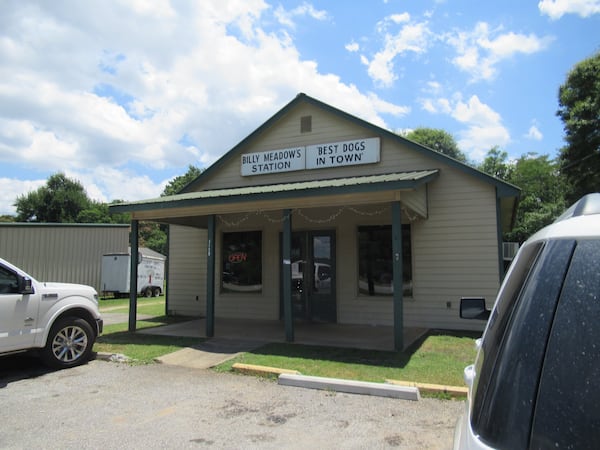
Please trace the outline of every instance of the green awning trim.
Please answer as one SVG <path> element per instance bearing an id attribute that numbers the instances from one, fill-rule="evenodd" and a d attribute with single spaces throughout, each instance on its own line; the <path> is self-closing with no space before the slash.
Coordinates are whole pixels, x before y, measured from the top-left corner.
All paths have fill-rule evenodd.
<path id="1" fill-rule="evenodd" d="M 206 205 L 222 204 L 238 202 L 249 202 L 261 200 L 275 200 L 285 198 L 295 198 L 311 196 L 338 195 L 342 194 L 414 189 L 436 178 L 439 173 L 438 169 L 425 170 L 331 179 L 232 188 L 200 191 L 180 194 L 139 201 L 123 203 L 109 206 L 110 213 L 132 212 Z"/>

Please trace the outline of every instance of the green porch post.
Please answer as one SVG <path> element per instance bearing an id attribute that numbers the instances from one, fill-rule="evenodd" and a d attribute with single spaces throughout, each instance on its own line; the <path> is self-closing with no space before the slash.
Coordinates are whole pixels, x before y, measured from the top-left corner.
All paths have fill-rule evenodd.
<path id="1" fill-rule="evenodd" d="M 403 339 L 403 268 L 402 263 L 403 259 L 402 238 L 402 223 L 401 204 L 398 200 L 392 203 L 392 236 L 393 266 L 393 312 L 394 334 L 394 347 L 396 351 L 402 351 L 404 346 Z"/>
<path id="2" fill-rule="evenodd" d="M 292 285 L 291 262 L 291 248 L 292 226 L 291 209 L 287 209 L 283 211 L 283 237 L 282 254 L 283 292 L 283 304 L 286 341 L 290 342 L 294 342 L 294 330 L 292 308 Z"/>
<path id="3" fill-rule="evenodd" d="M 138 260 L 139 256 L 138 245 L 138 221 L 133 219 L 131 223 L 130 236 L 130 281 L 129 288 L 130 286 L 129 301 L 129 314 L 128 329 L 131 333 L 136 331 L 137 301 L 137 289 L 138 267 Z"/>
<path id="4" fill-rule="evenodd" d="M 206 307 L 206 337 L 214 337 L 214 313 L 215 291 L 215 237 L 216 233 L 215 226 L 215 216 L 211 214 L 208 218 L 208 227 L 207 232 L 208 236 L 207 255 L 207 284 Z"/>

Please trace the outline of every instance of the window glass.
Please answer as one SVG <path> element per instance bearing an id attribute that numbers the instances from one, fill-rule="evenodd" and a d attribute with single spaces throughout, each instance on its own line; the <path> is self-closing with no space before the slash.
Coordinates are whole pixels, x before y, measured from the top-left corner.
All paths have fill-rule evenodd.
<path id="1" fill-rule="evenodd" d="M 4 267 L 0 266 L 0 294 L 11 294 L 18 293 L 18 279 L 16 274 L 9 270 Z"/>
<path id="2" fill-rule="evenodd" d="M 531 448 L 597 448 L 600 441 L 600 392 L 597 387 L 600 376 L 600 327 L 597 322 L 600 317 L 600 241 L 596 240 L 578 242 L 564 285 L 557 309 L 544 364 L 532 432 Z"/>
<path id="3" fill-rule="evenodd" d="M 262 291 L 262 234 L 259 230 L 249 232 L 241 232 L 223 233 L 222 270 L 222 281 L 221 288 L 222 292 L 250 292 L 254 293 Z"/>
<path id="4" fill-rule="evenodd" d="M 532 251 L 524 266 L 515 268 L 524 273 L 512 271 L 513 275 L 525 280 L 522 289 L 516 291 L 494 310 L 495 318 L 483 341 L 485 360 L 482 365 L 473 406 L 473 427 L 486 443 L 498 448 L 523 448 L 527 447 L 534 403 L 545 349 L 556 304 L 574 246 L 574 241 L 556 241 L 548 244 L 535 260 L 535 264 L 528 270 L 537 253 Z"/>
<path id="5" fill-rule="evenodd" d="M 390 224 L 382 226 L 364 226 L 358 227 L 359 255 L 358 253 L 359 269 L 358 287 L 360 294 L 372 296 L 393 296 L 392 228 Z M 412 261 L 410 225 L 402 225 L 402 237 L 403 295 L 412 297 Z"/>

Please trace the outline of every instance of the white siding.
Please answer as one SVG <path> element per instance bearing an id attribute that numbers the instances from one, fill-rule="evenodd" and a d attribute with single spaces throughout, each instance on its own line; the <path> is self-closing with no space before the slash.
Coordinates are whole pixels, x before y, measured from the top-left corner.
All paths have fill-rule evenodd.
<path id="1" fill-rule="evenodd" d="M 128 247 L 129 225 L 41 224 L 10 224 L 0 224 L 0 257 L 19 267 L 40 281 L 52 281 L 84 284 L 92 286 L 100 293 L 101 287 L 101 276 L 102 254 L 116 252 L 126 252 Z"/>
<path id="2" fill-rule="evenodd" d="M 188 227 L 171 225 L 169 229 L 169 278 L 167 283 L 168 295 L 168 313 L 173 315 L 192 316 L 204 316 L 206 311 L 207 235 L 206 230 Z"/>

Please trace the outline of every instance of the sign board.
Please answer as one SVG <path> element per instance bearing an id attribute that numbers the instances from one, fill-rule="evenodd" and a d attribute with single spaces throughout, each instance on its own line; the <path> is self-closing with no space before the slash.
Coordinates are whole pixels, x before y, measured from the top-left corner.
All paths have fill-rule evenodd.
<path id="1" fill-rule="evenodd" d="M 312 145 L 306 147 L 306 169 L 314 169 L 376 163 L 380 161 L 380 142 L 379 138 L 369 138 L 349 141 Z"/>
<path id="2" fill-rule="evenodd" d="M 293 171 L 308 169 L 308 170 L 326 168 L 375 163 L 380 162 L 380 139 L 377 137 L 329 143 L 261 152 L 251 153 L 241 155 L 241 176 L 248 176 Z"/>
<path id="3" fill-rule="evenodd" d="M 244 176 L 258 175 L 272 173 L 302 170 L 305 168 L 305 147 L 292 148 L 245 154 L 241 156 L 241 175 Z"/>

